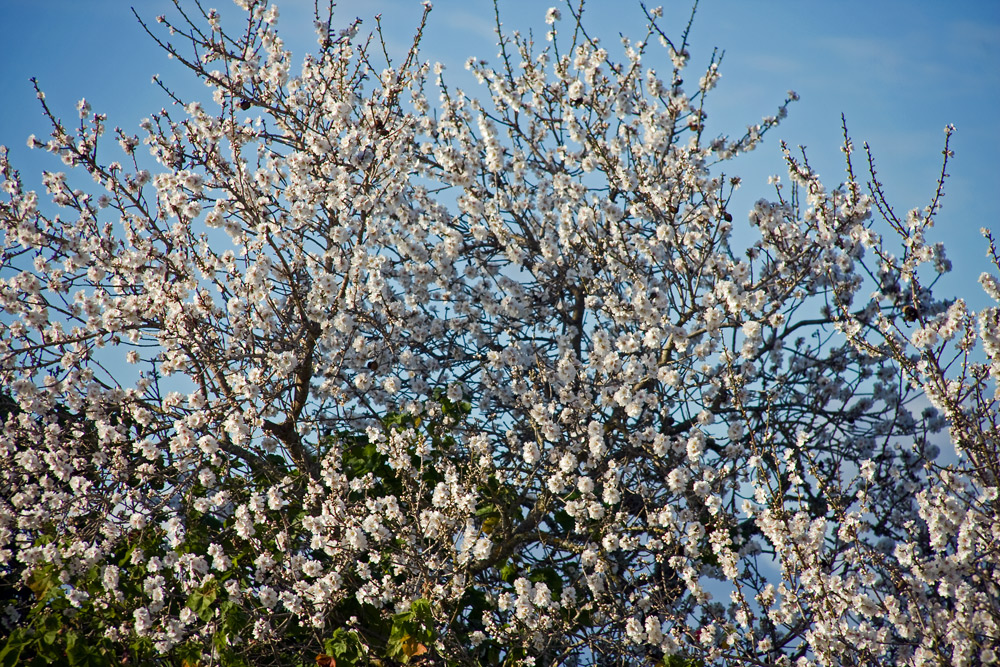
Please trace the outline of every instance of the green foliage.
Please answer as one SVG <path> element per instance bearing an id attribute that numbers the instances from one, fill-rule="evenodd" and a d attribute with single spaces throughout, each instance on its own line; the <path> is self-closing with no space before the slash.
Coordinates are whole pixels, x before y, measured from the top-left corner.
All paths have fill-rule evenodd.
<path id="1" fill-rule="evenodd" d="M 18 628 L 13 631 L 0 651 L 0 666 L 5 667 L 59 664 L 84 667 L 99 667 L 119 663 L 119 657 L 112 643 L 104 638 L 87 637 L 65 627 L 63 621 L 53 614 L 49 614 L 33 628 Z"/>
<path id="2" fill-rule="evenodd" d="M 410 610 L 394 616 L 392 622 L 392 626 L 386 648 L 386 656 L 404 664 L 408 663 L 414 657 L 425 654 L 429 651 L 428 645 L 433 642 L 435 636 L 433 630 L 429 628 L 433 623 L 433 617 L 429 603 L 425 600 L 419 599 L 412 603 Z"/>
<path id="3" fill-rule="evenodd" d="M 704 667 L 705 664 L 703 660 L 690 658 L 675 654 L 662 659 L 655 667 Z"/>
<path id="4" fill-rule="evenodd" d="M 0 667 L 43 664 L 100 665 L 155 663 L 182 666 L 199 665 L 204 647 L 192 642 L 176 645 L 166 657 L 158 653 L 151 638 L 135 637 L 116 643 L 106 637 L 107 630 L 132 621 L 124 605 L 91 602 L 106 598 L 100 569 L 95 567 L 73 583 L 88 596 L 74 609 L 59 581 L 60 571 L 50 563 L 32 571 L 24 588 L 14 587 L 32 598 L 30 604 L 20 605 L 25 621 L 0 644 Z M 467 637 L 470 632 L 482 629 L 483 612 L 494 610 L 495 603 L 476 583 L 471 583 L 454 608 L 434 610 L 426 599 L 416 599 L 405 612 L 390 615 L 347 594 L 327 616 L 338 628 L 318 645 L 312 631 L 287 618 L 282 625 L 283 645 L 291 652 L 278 657 L 281 662 L 305 660 L 311 666 L 318 655 L 330 657 L 337 665 L 405 665 L 433 653 L 433 645 L 444 626 L 455 637 Z M 467 454 L 459 450 L 454 434 L 472 412 L 470 403 L 450 400 L 443 390 L 434 392 L 435 409 L 419 414 L 392 413 L 383 418 L 383 428 L 396 431 L 411 430 L 428 442 L 431 454 L 422 458 L 412 452 L 412 464 L 419 473 L 416 479 L 403 478 L 390 464 L 387 456 L 362 433 L 340 433 L 319 444 L 318 450 L 339 447 L 341 470 L 349 480 L 369 478 L 368 488 L 353 493 L 353 501 L 389 495 L 402 496 L 407 487 L 426 495 L 422 502 L 430 502 L 429 492 L 443 479 L 443 465 L 468 466 Z M 185 539 L 174 552 L 205 556 L 209 543 L 221 544 L 232 561 L 228 569 L 218 572 L 183 598 L 166 601 L 173 615 L 189 608 L 202 623 L 213 623 L 211 646 L 218 665 L 240 667 L 253 664 L 253 649 L 244 642 L 251 620 L 244 601 L 231 600 L 223 585 L 232 578 L 245 586 L 258 551 L 234 535 L 234 517 L 222 518 L 188 508 Z M 148 558 L 165 555 L 162 530 L 151 526 L 137 531 L 109 560 L 120 568 L 118 588 L 126 600 L 142 596 Z M 483 500 L 475 515 L 484 534 L 502 531 L 518 502 L 516 492 L 493 476 L 478 488 Z M 480 666 L 510 663 L 519 656 L 486 641 L 472 653 Z M 516 558 L 507 558 L 490 566 L 490 577 L 510 588 L 517 578 L 526 574 Z M 533 582 L 545 582 L 556 597 L 562 592 L 563 580 L 554 568 L 536 568 L 526 575 Z M 288 539 L 295 540 L 298 516 L 305 511 L 294 496 L 281 511 L 285 526 L 290 526 Z M 261 488 L 274 481 L 258 470 L 247 480 Z M 272 454 L 267 461 L 276 470 L 289 470 L 288 462 Z M 37 537 L 38 545 L 55 541 L 56 529 L 52 527 Z M 367 563 L 373 571 L 389 572 L 388 561 Z M 259 534 L 257 538 L 274 551 L 273 535 Z M 196 496 L 206 493 L 196 481 L 187 491 Z M 143 558 L 134 560 L 138 549 Z"/>
<path id="5" fill-rule="evenodd" d="M 333 657 L 338 665 L 344 665 L 351 666 L 364 664 L 365 654 L 361 641 L 356 633 L 339 627 L 324 643 L 325 653 Z"/>
<path id="6" fill-rule="evenodd" d="M 194 612 L 203 621 L 208 622 L 213 618 L 215 611 L 215 605 L 218 589 L 218 584 L 213 580 L 204 585 L 201 589 L 194 591 L 188 598 L 186 606 Z"/>

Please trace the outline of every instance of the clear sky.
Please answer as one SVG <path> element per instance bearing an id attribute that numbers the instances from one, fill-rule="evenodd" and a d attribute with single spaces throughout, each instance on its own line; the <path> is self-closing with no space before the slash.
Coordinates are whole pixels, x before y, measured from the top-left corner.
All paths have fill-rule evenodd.
<path id="1" fill-rule="evenodd" d="M 901 212 L 928 203 L 940 165 L 946 123 L 957 125 L 944 209 L 939 217 L 935 240 L 944 240 L 957 269 L 944 287 L 984 306 L 974 279 L 989 267 L 978 228 L 1000 226 L 1000 0 L 702 0 L 692 33 L 692 68 L 704 66 L 715 47 L 725 51 L 720 83 L 709 102 L 708 131 L 713 134 L 741 134 L 746 125 L 772 113 L 790 88 L 802 95 L 787 119 L 755 153 L 737 160 L 730 169 L 744 178 L 743 209 L 759 197 L 770 196 L 766 176 L 783 171 L 777 141 L 807 146 L 811 161 L 830 186 L 843 179 L 839 116 L 844 113 L 856 145 L 869 141 L 893 202 Z M 119 0 L 2 0 L 0 7 L 0 91 L 0 144 L 9 145 L 15 164 L 35 186 L 41 169 L 62 169 L 61 164 L 24 146 L 28 134 L 48 134 L 28 79 L 36 76 L 55 109 L 72 120 L 76 101 L 86 96 L 96 110 L 109 114 L 109 124 L 135 130 L 140 119 L 170 102 L 150 81 L 155 72 L 190 97 L 207 96 L 141 30 L 127 2 Z M 464 62 L 470 55 L 490 59 L 496 54 L 491 0 L 436 0 L 424 43 L 423 58 L 448 64 L 449 80 L 465 84 Z M 421 11 L 419 0 L 345 0 L 336 12 L 342 24 L 357 16 L 373 29 L 372 17 L 380 12 L 392 46 L 403 49 Z M 637 0 L 590 0 L 584 20 L 610 47 L 619 32 L 640 37 L 644 21 Z M 282 3 L 281 32 L 297 57 L 316 47 L 311 28 L 312 1 L 296 0 Z M 534 29 L 539 41 L 544 42 L 544 13 L 555 0 L 501 0 L 501 17 L 507 28 Z M 689 0 L 663 0 L 667 31 L 678 35 L 690 9 Z M 169 1 L 136 1 L 138 13 L 149 19 L 172 10 Z M 235 17 L 239 11 L 227 0 L 211 0 L 224 16 Z"/>

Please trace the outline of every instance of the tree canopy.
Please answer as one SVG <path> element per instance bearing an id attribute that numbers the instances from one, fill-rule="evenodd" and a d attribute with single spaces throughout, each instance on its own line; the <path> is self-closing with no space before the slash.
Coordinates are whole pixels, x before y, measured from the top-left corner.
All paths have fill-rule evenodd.
<path id="1" fill-rule="evenodd" d="M 1000 636 L 1000 547 L 997 376 L 1000 371 L 1000 306 L 972 313 L 963 300 L 933 290 L 951 264 L 932 236 L 951 156 L 948 126 L 939 185 L 926 204 L 902 213 L 882 189 L 870 151 L 857 152 L 844 126 L 845 183 L 823 185 L 803 155 L 782 146 L 789 174 L 748 212 L 731 210 L 738 156 L 757 147 L 797 97 L 791 91 L 774 114 L 731 136 L 709 126 L 704 103 L 719 76 L 718 61 L 692 65 L 686 27 L 661 25 L 659 10 L 645 8 L 647 32 L 608 47 L 589 32 L 576 5 L 547 11 L 544 43 L 498 29 L 499 58 L 466 63 L 479 87 L 462 91 L 418 52 L 429 4 L 408 52 L 393 55 L 382 37 L 317 8 L 318 49 L 297 69 L 277 30 L 278 10 L 262 1 L 242 0 L 224 15 L 193 0 L 176 0 L 176 13 L 142 27 L 211 91 L 204 100 L 188 100 L 161 81 L 176 105 L 153 114 L 134 135 L 80 101 L 79 119 L 66 123 L 38 95 L 52 135 L 29 143 L 59 157 L 71 172 L 45 172 L 43 195 L 29 190 L 0 148 L 0 564 L 2 664 L 327 665 L 973 665 L 994 663 Z M 998 277 L 982 275 L 988 297 L 1000 302 Z"/>

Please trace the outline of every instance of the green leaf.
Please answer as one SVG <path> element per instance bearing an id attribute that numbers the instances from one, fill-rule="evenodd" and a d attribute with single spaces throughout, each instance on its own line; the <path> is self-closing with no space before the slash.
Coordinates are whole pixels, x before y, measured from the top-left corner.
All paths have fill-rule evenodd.
<path id="1" fill-rule="evenodd" d="M 411 612 L 415 618 L 424 621 L 430 621 L 433 617 L 430 602 L 425 599 L 421 598 L 414 601 L 411 605 Z"/>
<path id="2" fill-rule="evenodd" d="M 0 667 L 13 667 L 21 662 L 19 660 L 23 650 L 29 641 L 27 635 L 27 631 L 23 628 L 17 628 L 11 634 L 2 648 L 0 648 Z"/>
<path id="3" fill-rule="evenodd" d="M 352 666 L 361 664 L 364 653 L 356 632 L 348 631 L 343 628 L 337 628 L 331 637 L 324 642 L 324 649 L 325 653 L 334 657 L 338 666 Z"/>
<path id="4" fill-rule="evenodd" d="M 51 565 L 46 565 L 32 571 L 28 579 L 27 584 L 28 588 L 35 594 L 36 598 L 40 600 L 46 598 L 47 595 L 56 584 L 55 568 Z"/>
<path id="5" fill-rule="evenodd" d="M 497 507 L 493 504 L 487 504 L 477 509 L 475 515 L 480 518 L 485 517 L 489 517 L 498 516 L 499 514 Z"/>
<path id="6" fill-rule="evenodd" d="M 433 642 L 435 634 L 428 626 L 433 618 L 430 603 L 425 599 L 417 599 L 412 603 L 409 611 L 394 615 L 386 652 L 387 657 L 407 664 L 411 658 L 424 654 L 429 651 L 427 645 Z"/>
<path id="7" fill-rule="evenodd" d="M 700 660 L 688 658 L 677 654 L 663 658 L 655 667 L 704 667 L 704 662 Z"/>
<path id="8" fill-rule="evenodd" d="M 559 509 L 554 512 L 553 516 L 555 520 L 564 531 L 570 532 L 575 528 L 576 522 L 565 510 Z"/>
<path id="9" fill-rule="evenodd" d="M 206 584 L 199 590 L 195 591 L 189 595 L 186 604 L 202 621 L 207 622 L 214 618 L 215 610 L 214 604 L 216 600 L 218 591 L 218 587 L 216 582 L 213 581 Z"/>
<path id="10" fill-rule="evenodd" d="M 93 648 L 81 641 L 79 643 L 77 633 L 69 632 L 66 634 L 65 649 L 66 657 L 70 665 L 88 665 L 93 663 L 95 657 Z"/>
<path id="11" fill-rule="evenodd" d="M 516 563 L 512 562 L 508 562 L 500 568 L 500 577 L 504 582 L 512 584 L 518 578 L 520 570 Z"/>

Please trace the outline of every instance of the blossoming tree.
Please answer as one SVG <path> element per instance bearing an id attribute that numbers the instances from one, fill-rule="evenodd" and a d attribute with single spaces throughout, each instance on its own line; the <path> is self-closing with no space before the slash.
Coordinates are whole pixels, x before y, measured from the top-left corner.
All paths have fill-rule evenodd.
<path id="1" fill-rule="evenodd" d="M 27 189 L 0 147 L 0 585 L 3 663 L 245 665 L 597 665 L 988 664 L 1000 639 L 997 375 L 1000 371 L 1000 307 L 972 314 L 962 301 L 933 294 L 934 277 L 950 269 L 942 245 L 929 242 L 946 172 L 928 205 L 902 216 L 889 204 L 867 154 L 863 178 L 845 127 L 846 183 L 830 188 L 787 149 L 788 185 L 752 207 L 743 247 L 732 233 L 746 218 L 728 205 L 740 179 L 722 176 L 720 165 L 755 147 L 791 103 L 734 138 L 709 132 L 703 102 L 720 74 L 714 60 L 691 86 L 686 30 L 675 34 L 647 9 L 648 33 L 621 43 L 619 60 L 586 31 L 575 8 L 548 11 L 545 48 L 518 34 L 500 36 L 498 63 L 468 62 L 481 87 L 458 91 L 418 56 L 422 22 L 410 50 L 394 60 L 355 23 L 337 30 L 328 11 L 316 13 L 320 47 L 297 72 L 276 29 L 278 10 L 256 0 L 238 0 L 242 20 L 181 0 L 176 18 L 146 29 L 212 90 L 211 101 L 182 101 L 146 120 L 139 135 L 115 128 L 121 155 L 110 160 L 105 117 L 80 102 L 78 123 L 59 120 L 38 92 L 52 137 L 29 142 L 94 180 L 87 190 L 61 171 L 44 173 L 45 198 Z M 983 288 L 1000 302 L 1000 281 L 984 274 Z"/>

